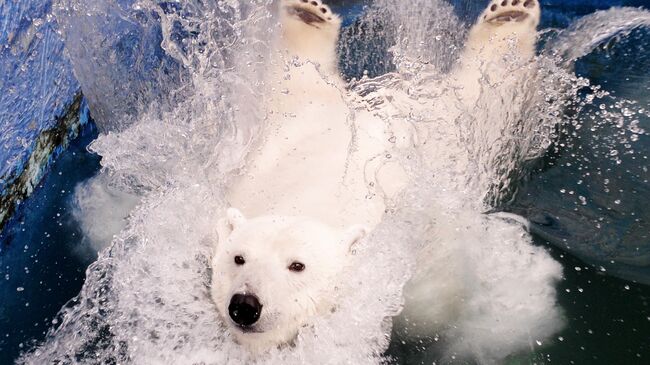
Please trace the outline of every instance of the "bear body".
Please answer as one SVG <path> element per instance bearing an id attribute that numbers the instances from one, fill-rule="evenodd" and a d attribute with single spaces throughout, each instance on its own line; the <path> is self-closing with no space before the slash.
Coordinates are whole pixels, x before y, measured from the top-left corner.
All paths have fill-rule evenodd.
<path id="1" fill-rule="evenodd" d="M 220 223 L 219 236 L 213 259 L 213 298 L 221 315 L 239 342 L 257 351 L 290 342 L 310 316 L 325 314 L 335 306 L 333 287 L 342 279 L 337 276 L 347 264 L 350 247 L 381 221 L 389 204 L 409 182 L 409 174 L 390 154 L 402 148 L 417 148 L 424 160 L 437 168 L 451 162 L 461 169 L 470 164 L 465 149 L 437 142 L 443 135 L 456 133 L 455 119 L 472 109 L 480 93 L 481 81 L 487 78 L 513 84 L 526 75 L 526 70 L 505 71 L 502 55 L 511 50 L 526 63 L 534 56 L 535 31 L 540 13 L 536 0 L 513 1 L 508 5 L 491 4 L 471 30 L 466 47 L 457 66 L 445 80 L 433 82 L 425 88 L 438 96 L 430 102 L 410 103 L 411 112 L 427 111 L 441 121 L 414 127 L 403 121 L 387 122 L 369 111 L 351 108 L 351 100 L 337 69 L 336 44 L 341 20 L 319 1 L 285 0 L 280 2 L 282 34 L 278 42 L 278 58 L 272 61 L 266 84 L 269 88 L 268 118 L 262 138 L 249 154 L 245 168 L 231 183 L 226 193 L 227 204 L 234 207 Z M 415 332 L 426 335 L 462 316 L 461 305 L 470 297 L 472 276 L 464 272 L 464 260 L 471 254 L 460 245 L 430 248 L 420 254 L 419 269 L 404 295 L 415 304 L 406 315 L 422 324 Z M 441 230 L 452 241 L 461 241 L 452 222 Z M 554 267 L 539 281 L 543 287 L 556 276 L 559 269 Z M 394 98 L 409 99 L 403 90 L 381 90 Z M 305 268 L 298 272 L 290 269 L 295 260 Z M 531 255 L 525 248 L 517 248 L 525 255 Z M 539 252 L 542 261 L 548 258 Z"/>
<path id="2" fill-rule="evenodd" d="M 343 82 L 336 66 L 337 62 L 335 48 L 341 20 L 322 4 L 317 6 L 300 1 L 283 1 L 281 5 L 282 36 L 279 41 L 280 57 L 273 61 L 266 84 L 270 88 L 268 112 L 269 118 L 258 146 L 252 149 L 244 172 L 233 181 L 227 192 L 228 204 L 251 216 L 268 215 L 309 216 L 336 227 L 343 228 L 355 224 L 374 226 L 380 221 L 385 209 L 385 204 L 381 196 L 377 196 L 373 180 L 381 167 L 369 167 L 367 162 L 384 155 L 391 136 L 382 122 L 366 112 L 355 115 L 349 104 Z M 303 19 L 323 15 L 321 8 L 327 10 L 320 23 L 306 24 Z M 406 180 L 403 175 L 393 174 L 398 186 Z M 308 16 L 302 14 L 306 12 L 318 12 Z"/>

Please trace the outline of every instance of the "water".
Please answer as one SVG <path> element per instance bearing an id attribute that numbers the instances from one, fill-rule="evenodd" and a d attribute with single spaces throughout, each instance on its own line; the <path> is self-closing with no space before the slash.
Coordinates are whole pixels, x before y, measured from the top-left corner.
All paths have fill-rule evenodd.
<path id="1" fill-rule="evenodd" d="M 99 156 L 88 154 L 85 148 L 98 134 L 91 124 L 70 146 L 67 152 L 56 161 L 42 183 L 31 198 L 25 202 L 0 235 L 0 256 L 2 264 L 0 271 L 2 281 L 0 285 L 3 301 L 0 307 L 0 327 L 2 331 L 0 342 L 0 364 L 11 364 L 19 353 L 34 345 L 34 341 L 40 341 L 48 330 L 61 306 L 77 294 L 83 284 L 85 268 L 96 258 L 96 249 L 83 244 L 83 233 L 73 216 L 74 208 L 71 203 L 76 184 L 93 176 L 99 171 Z"/>
<path id="2" fill-rule="evenodd" d="M 649 355 L 647 334 L 650 329 L 649 308 L 650 289 L 646 286 L 609 276 L 599 268 L 586 263 L 557 249 L 551 249 L 554 258 L 562 263 L 565 268 L 564 277 L 558 286 L 558 298 L 566 323 L 565 329 L 540 342 L 530 341 L 529 351 L 511 356 L 504 360 L 505 364 L 557 363 L 564 364 L 645 364 Z M 430 363 L 440 357 L 440 352 L 435 350 L 440 338 L 427 338 L 414 341 L 397 332 L 393 332 L 394 337 L 387 354 L 398 359 L 409 359 L 408 363 Z M 548 246 L 548 242 L 538 238 L 537 244 Z"/>
<path id="3" fill-rule="evenodd" d="M 130 214 L 126 228 L 110 243 L 110 232 L 89 233 L 87 221 L 81 223 L 91 247 L 107 247 L 89 268 L 81 294 L 60 312 L 44 343 L 22 359 L 26 362 L 169 363 L 244 361 L 248 355 L 225 335 L 208 295 L 210 254 L 214 222 L 223 206 L 223 188 L 251 144 L 255 143 L 264 119 L 261 74 L 272 49 L 270 41 L 277 27 L 267 4 L 226 2 L 210 5 L 188 1 L 178 4 L 139 2 L 137 7 L 106 1 L 87 8 L 75 2 L 62 2 L 56 10 L 65 37 L 89 37 L 69 45 L 74 66 L 103 134 L 90 148 L 102 156 L 103 172 L 70 199 L 90 221 L 116 221 L 106 213 Z M 377 363 L 390 343 L 388 354 L 405 363 L 436 359 L 483 362 L 504 361 L 576 361 L 620 359 L 642 363 L 649 350 L 641 335 L 647 330 L 647 287 L 602 276 L 614 269 L 585 264 L 556 250 L 551 252 L 564 266 L 564 278 L 557 287 L 559 306 L 554 302 L 555 292 L 537 293 L 553 286 L 561 271 L 541 241 L 534 247 L 519 222 L 478 214 L 505 208 L 531 216 L 533 229 L 559 246 L 581 244 L 579 224 L 567 224 L 559 236 L 535 212 L 551 201 L 526 191 L 531 184 L 516 185 L 532 170 L 533 180 L 554 168 L 538 171 L 536 163 L 567 154 L 571 168 L 579 158 L 568 153 L 579 138 L 555 141 L 554 126 L 558 123 L 577 130 L 590 130 L 593 115 L 598 132 L 614 138 L 585 143 L 595 148 L 628 147 L 643 151 L 647 137 L 626 114 L 642 115 L 643 99 L 635 95 L 606 95 L 592 85 L 600 82 L 585 64 L 577 63 L 576 70 L 591 80 L 576 79 L 549 56 L 539 59 L 543 66 L 538 78 L 556 81 L 569 98 L 567 115 L 557 104 L 546 103 L 523 114 L 524 125 L 517 125 L 518 118 L 500 120 L 504 131 L 516 124 L 519 132 L 496 137 L 475 131 L 490 115 L 478 114 L 460 120 L 457 131 L 466 132 L 462 154 L 475 158 L 471 174 L 457 173 L 459 166 L 450 159 L 432 167 L 437 179 L 416 174 L 414 183 L 360 251 L 353 277 L 360 278 L 342 290 L 340 311 L 306 329 L 296 347 L 272 353 L 268 362 L 306 363 Z M 398 70 L 399 77 L 356 81 L 354 87 L 369 96 L 391 83 L 412 91 L 411 97 L 421 101 L 432 99 L 423 85 L 449 70 L 458 57 L 466 27 L 446 3 L 425 1 L 417 9 L 405 3 L 379 2 L 342 39 L 344 59 L 358 58 L 376 66 L 368 70 L 371 76 Z M 466 260 L 447 266 L 469 283 L 465 313 L 455 323 L 417 341 L 403 336 L 410 331 L 398 320 L 394 330 L 384 318 L 400 311 L 402 286 L 413 272 L 413 249 L 444 247 L 433 252 Z M 604 39 L 635 37 L 647 39 L 643 29 L 632 30 L 647 19 L 647 11 L 625 12 L 625 18 L 639 21 L 621 24 L 619 11 L 603 13 L 595 24 L 609 23 Z M 588 317 L 598 311 L 584 309 L 606 294 L 612 326 L 634 320 L 640 324 L 609 329 Z M 629 181 L 644 166 L 615 155 L 598 160 L 626 167 L 619 181 Z M 607 339 L 607 333 L 637 336 L 619 352 L 599 349 Z M 107 187 L 113 202 L 109 210 L 84 214 L 107 199 L 91 187 Z M 549 34 L 547 50 L 561 49 L 577 37 Z M 531 292 L 533 301 L 518 309 L 511 295 Z M 560 95 L 552 88 L 540 88 L 541 95 L 556 101 Z M 601 43 L 601 38 L 583 42 L 585 55 Z M 499 113 L 485 94 L 477 105 Z M 584 260 L 594 259 L 594 245 L 584 245 Z M 561 200 L 550 213 L 558 216 L 568 212 Z M 622 46 L 625 53 L 640 54 L 635 43 Z M 461 148 L 450 132 L 445 147 Z M 360 47 L 355 40 L 371 36 L 375 42 Z M 420 161 L 403 162 L 415 171 L 422 171 Z M 125 33 L 113 31 L 122 21 L 130 25 Z M 539 94 L 527 94 L 519 101 L 530 104 Z M 163 50 L 144 47 L 162 39 Z M 561 184 L 574 179 L 555 171 Z M 416 38 L 423 30 L 441 37 Z M 412 120 L 426 122 L 426 109 Z M 152 75 L 153 81 L 133 77 L 141 73 Z M 614 69 L 640 75 L 643 69 Z M 576 34 L 595 34 L 593 25 Z M 582 346 L 588 355 L 570 355 Z M 349 76 L 359 76 L 357 68 L 349 66 Z M 368 53 L 378 48 L 383 61 Z M 528 254 L 538 258 L 530 262 L 520 259 Z M 565 187 L 565 195 L 576 196 L 576 191 Z M 91 31 L 72 34 L 77 26 Z M 637 214 L 647 211 L 625 205 Z M 643 225 L 629 232 L 643 234 Z M 633 312 L 625 312 L 625 304 L 633 305 Z M 508 204 L 518 187 L 517 200 Z M 406 18 L 409 27 L 397 27 Z M 162 22 L 162 37 L 155 31 Z"/>
<path id="4" fill-rule="evenodd" d="M 64 45 L 56 32 L 56 26 L 51 11 L 51 3 L 37 1 L 3 1 L 0 5 L 0 64 L 2 68 L 0 84 L 3 94 L 0 104 L 2 119 L 0 123 L 0 193 L 4 194 L 7 186 L 11 185 L 24 169 L 36 146 L 35 140 L 41 132 L 54 128 L 58 117 L 63 117 L 79 89 L 79 84 L 75 79 L 69 61 L 64 55 Z"/>
<path id="5" fill-rule="evenodd" d="M 529 216 L 534 223 L 532 229 L 557 245 L 616 275 L 648 284 L 648 240 L 647 198 L 650 177 L 647 164 L 650 148 L 647 132 L 650 122 L 647 109 L 650 92 L 648 88 L 648 29 L 629 22 L 640 21 L 647 25 L 648 19 L 631 17 L 622 10 L 609 12 L 615 22 L 627 23 L 625 27 L 590 29 L 574 36 L 580 38 L 595 34 L 597 39 L 607 34 L 616 34 L 577 62 L 576 73 L 589 78 L 593 85 L 602 85 L 601 91 L 583 90 L 580 95 L 581 100 L 595 100 L 576 112 L 571 126 L 566 127 L 564 139 L 559 142 L 554 152 L 546 155 L 535 167 L 537 171 L 531 179 L 520 183 L 518 200 L 507 209 Z M 583 24 L 591 22 L 604 23 L 598 19 L 606 14 L 597 14 L 584 19 Z M 584 54 L 584 49 L 574 48 L 569 51 L 576 55 Z M 577 23 L 573 29 L 579 29 L 582 25 Z"/>

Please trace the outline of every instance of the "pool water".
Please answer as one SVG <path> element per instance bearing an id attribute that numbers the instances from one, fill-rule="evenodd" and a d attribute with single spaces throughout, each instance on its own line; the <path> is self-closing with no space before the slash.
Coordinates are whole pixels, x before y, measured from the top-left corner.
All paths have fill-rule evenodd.
<path id="1" fill-rule="evenodd" d="M 2 301 L 0 307 L 0 364 L 11 364 L 20 352 L 26 350 L 37 341 L 41 341 L 61 307 L 78 294 L 84 279 L 86 267 L 96 258 L 96 252 L 84 246 L 82 232 L 77 222 L 73 219 L 71 201 L 76 184 L 95 175 L 100 170 L 99 157 L 86 151 L 86 147 L 97 135 L 97 129 L 90 123 L 72 143 L 68 150 L 56 161 L 31 198 L 24 202 L 7 226 L 0 234 L 0 290 Z"/>
<path id="2" fill-rule="evenodd" d="M 539 237 L 535 237 L 536 244 L 547 247 L 553 255 L 564 267 L 564 276 L 558 286 L 558 300 L 567 320 L 566 328 L 545 343 L 538 343 L 532 338 L 529 353 L 512 356 L 504 362 L 508 364 L 647 364 L 650 351 L 650 286 L 640 284 L 605 275 L 600 269 L 554 247 Z M 424 339 L 420 342 L 412 342 L 394 331 L 390 349 L 387 353 L 397 359 L 409 358 L 408 364 L 429 364 L 435 361 L 439 354 L 426 350 L 427 345 L 433 343 L 433 339 Z"/>
<path id="3" fill-rule="evenodd" d="M 604 134 L 616 132 L 606 129 L 591 130 L 588 126 L 576 131 L 579 137 L 562 149 L 551 149 L 535 166 L 530 177 L 520 182 L 515 200 L 504 204 L 502 209 L 520 214 L 530 219 L 536 244 L 546 248 L 564 268 L 564 276 L 558 287 L 558 300 L 567 320 L 566 328 L 549 340 L 542 342 L 530 339 L 530 352 L 510 356 L 504 363 L 510 364 L 550 363 L 562 364 L 650 364 L 650 237 L 650 189 L 647 157 L 650 151 L 650 141 L 647 135 L 641 135 L 634 145 L 634 154 L 621 153 L 620 161 L 589 150 L 591 160 L 587 166 L 575 163 L 588 147 L 575 141 L 605 138 Z M 96 252 L 88 245 L 72 212 L 72 197 L 75 186 L 100 172 L 100 157 L 87 151 L 86 146 L 99 135 L 94 125 L 90 124 L 56 162 L 31 198 L 24 203 L 0 235 L 0 327 L 0 364 L 9 364 L 44 339 L 47 331 L 58 319 L 56 313 L 80 291 L 88 265 L 96 259 Z M 601 46 L 576 64 L 576 73 L 620 97 L 634 101 L 650 110 L 650 29 L 638 28 Z M 642 0 L 633 1 L 545 1 L 542 28 L 568 26 L 575 18 L 612 5 L 649 6 Z M 396 330 L 386 354 L 398 363 L 431 363 L 436 361 L 435 339 L 408 340 Z M 471 1 L 454 1 L 456 9 L 463 19 L 471 19 L 483 6 Z M 361 7 L 346 8 L 344 2 L 337 1 L 338 8 L 351 12 L 346 21 L 350 25 Z M 650 131 L 650 117 L 639 115 L 639 126 Z M 586 170 L 603 172 L 588 180 L 584 175 Z M 578 196 L 586 197 L 588 205 L 575 204 Z M 348 74 L 354 75 L 360 72 L 356 67 L 348 67 Z M 581 110 L 587 115 L 598 113 L 598 104 L 594 110 Z M 391 66 L 375 67 L 377 74 Z M 603 196 L 603 184 L 611 195 Z M 596 216 L 596 221 L 583 219 Z"/>

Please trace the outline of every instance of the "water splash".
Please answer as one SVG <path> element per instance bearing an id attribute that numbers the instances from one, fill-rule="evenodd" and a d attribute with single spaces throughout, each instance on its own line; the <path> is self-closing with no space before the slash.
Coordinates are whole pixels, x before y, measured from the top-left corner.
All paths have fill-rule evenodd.
<path id="1" fill-rule="evenodd" d="M 62 310 L 46 342 L 22 359 L 24 363 L 63 362 L 204 363 L 244 362 L 251 360 L 247 351 L 236 345 L 222 325 L 208 294 L 210 277 L 207 263 L 212 251 L 217 214 L 223 210 L 223 186 L 244 161 L 243 157 L 265 119 L 259 108 L 264 102 L 262 75 L 268 61 L 276 25 L 269 2 L 221 2 L 209 5 L 189 1 L 170 9 L 153 2 L 141 2 L 125 8 L 127 14 L 157 14 L 161 17 L 162 46 L 174 61 L 191 71 L 181 91 L 186 100 L 151 111 L 147 99 L 134 103 L 136 112 L 126 119 L 116 115 L 117 125 L 106 115 L 98 115 L 109 129 L 90 148 L 103 156 L 102 163 L 105 170 L 95 183 L 101 186 L 103 179 L 108 179 L 112 188 L 138 196 L 141 202 L 130 215 L 127 226 L 88 269 L 86 283 L 81 293 Z M 370 304 L 360 309 L 351 298 L 341 302 L 341 309 L 329 319 L 315 319 L 313 326 L 303 331 L 295 348 L 276 351 L 260 363 L 341 363 L 343 359 L 356 363 L 376 363 L 388 342 L 389 323 L 385 319 L 399 310 L 399 289 L 406 276 L 406 264 L 386 278 L 382 289 L 368 287 L 362 282 L 351 283 L 349 291 L 356 292 L 354 297 Z M 382 250 L 358 249 L 358 272 L 370 278 L 376 267 L 387 267 L 404 255 L 394 255 L 396 242 L 384 243 Z M 101 45 L 119 43 L 123 35 L 91 19 L 87 25 L 101 40 L 88 42 L 103 52 Z M 78 69 L 87 77 L 109 75 L 111 84 L 121 78 L 110 65 L 89 62 Z M 70 21 L 86 17 L 87 8 L 72 1 L 66 11 L 72 11 Z M 157 87 L 174 92 L 176 85 L 163 76 Z M 121 95 L 107 110 L 135 100 Z M 113 94 L 94 81 L 87 84 L 83 87 Z M 102 196 L 89 198 L 91 205 L 99 204 Z M 174 37 L 178 33 L 190 34 L 189 39 Z M 377 232 L 387 232 L 391 227 L 387 224 Z M 353 332 L 347 329 L 350 323 L 357 323 Z M 140 73 L 139 64 L 128 72 Z M 110 3 L 106 9 L 115 9 L 119 4 Z M 89 202 L 85 196 L 78 193 L 81 202 Z M 75 61 L 83 63 L 88 61 L 83 56 Z"/>
<path id="2" fill-rule="evenodd" d="M 648 110 L 648 66 L 650 62 L 647 51 L 650 40 L 649 11 L 639 9 L 615 8 L 587 16 L 566 30 L 559 31 L 547 45 L 545 54 L 560 57 L 558 64 L 565 66 L 577 59 L 575 70 L 582 75 L 589 75 L 591 80 L 582 79 L 583 86 L 571 101 L 558 131 L 561 137 L 554 144 L 551 151 L 534 167 L 537 171 L 530 181 L 519 185 L 521 192 L 517 200 L 509 210 L 528 215 L 534 223 L 531 227 L 533 231 L 563 249 L 600 268 L 602 272 L 645 283 L 650 282 L 647 210 L 643 197 L 648 194 L 650 177 L 645 162 L 650 154 L 648 132 L 650 117 Z"/>
<path id="3" fill-rule="evenodd" d="M 569 67 L 578 59 L 590 53 L 598 46 L 616 37 L 624 38 L 637 28 L 650 26 L 650 12 L 633 8 L 613 8 L 608 10 L 595 12 L 576 21 L 567 29 L 560 31 L 556 38 L 547 44 L 545 48 L 545 53 L 560 56 L 562 66 Z"/>
<path id="4" fill-rule="evenodd" d="M 160 31 L 160 23 L 154 14 L 133 6 L 133 1 L 116 2 L 102 0 L 94 2 L 78 2 L 73 0 L 54 2 L 53 13 L 56 17 L 59 32 L 65 42 L 68 55 L 73 65 L 76 78 L 81 84 L 97 124 L 103 132 L 126 128 L 145 111 L 150 103 L 158 101 L 160 106 L 175 101 L 172 91 L 178 87 L 185 72 L 175 60 L 161 52 L 160 45 L 162 39 Z"/>
<path id="5" fill-rule="evenodd" d="M 22 363 L 213 363 L 253 361 L 248 353 L 232 341 L 209 298 L 210 272 L 208 265 L 214 238 L 214 223 L 223 208 L 223 188 L 244 162 L 244 157 L 265 123 L 263 73 L 273 50 L 272 40 L 277 28 L 270 1 L 249 2 L 232 0 L 210 3 L 189 0 L 175 3 L 149 1 L 131 2 L 99 2 L 91 6 L 75 0 L 64 0 L 58 6 L 60 21 L 78 77 L 106 131 L 91 147 L 103 157 L 102 164 L 111 187 L 138 196 L 140 203 L 130 214 L 127 226 L 89 268 L 83 291 L 60 312 L 44 344 L 24 356 Z M 562 325 L 552 289 L 561 269 L 542 249 L 531 247 L 530 239 L 519 223 L 481 215 L 512 195 L 512 184 L 526 172 L 523 166 L 541 156 L 557 138 L 557 125 L 565 125 L 563 108 L 576 104 L 573 98 L 588 83 L 569 74 L 550 57 L 542 56 L 534 77 L 522 89 L 527 92 L 495 100 L 486 87 L 472 113 L 460 114 L 439 137 L 440 146 L 449 151 L 432 170 L 423 169 L 416 150 L 399 157 L 415 179 L 367 242 L 358 250 L 351 282 L 341 288 L 339 310 L 304 329 L 294 347 L 275 350 L 259 363 L 381 363 L 390 340 L 392 317 L 402 310 L 401 288 L 412 274 L 418 251 L 424 249 L 448 251 L 463 262 L 453 267 L 469 299 L 457 321 L 441 327 L 442 345 L 428 344 L 434 358 L 450 360 L 453 353 L 489 363 L 526 348 L 520 319 L 525 317 L 531 341 L 545 338 Z M 420 113 L 404 113 L 399 99 L 389 99 L 381 92 L 389 88 L 407 90 L 408 101 L 436 102 L 424 84 L 441 79 L 456 61 L 466 28 L 453 17 L 449 6 L 441 2 L 410 2 L 377 2 L 361 23 L 361 28 L 381 35 L 378 47 L 391 50 L 392 59 L 384 60 L 399 72 L 357 81 L 350 86 L 364 97 L 367 107 L 386 119 L 401 118 L 413 123 L 432 123 L 426 108 Z M 524 300 L 511 293 L 542 301 L 528 304 L 497 328 L 498 313 Z M 504 279 L 526 272 L 526 287 Z M 505 105 L 513 102 L 522 107 L 517 115 L 507 114 Z M 353 33 L 342 44 L 365 41 Z M 71 33 L 75 26 L 85 30 L 81 39 Z M 424 28 L 442 37 L 422 38 Z M 486 120 L 499 122 L 497 129 L 487 130 Z M 143 56 L 160 44 L 152 59 Z M 458 157 L 472 162 L 460 169 Z M 413 10 L 425 8 L 426 17 Z M 534 255 L 538 260 L 519 260 Z"/>

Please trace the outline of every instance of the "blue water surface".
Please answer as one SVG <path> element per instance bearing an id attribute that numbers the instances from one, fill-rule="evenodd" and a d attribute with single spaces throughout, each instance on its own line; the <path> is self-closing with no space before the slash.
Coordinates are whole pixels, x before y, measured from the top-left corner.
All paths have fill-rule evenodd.
<path id="1" fill-rule="evenodd" d="M 42 132 L 53 127 L 57 117 L 64 115 L 80 87 L 74 76 L 72 67 L 64 52 L 64 44 L 56 30 L 56 26 L 52 13 L 52 0 L 8 0 L 0 3 L 0 194 L 22 170 L 35 146 L 36 137 Z"/>
<path id="2" fill-rule="evenodd" d="M 11 364 L 18 354 L 44 338 L 46 332 L 53 324 L 54 317 L 64 304 L 77 295 L 83 283 L 85 269 L 96 257 L 96 253 L 88 250 L 82 245 L 82 234 L 77 222 L 73 219 L 71 201 L 76 184 L 95 175 L 100 169 L 100 157 L 87 152 L 86 147 L 98 135 L 93 123 L 88 123 L 77 138 L 70 145 L 67 151 L 57 159 L 30 199 L 24 202 L 0 235 L 0 331 L 0 364 Z"/>

